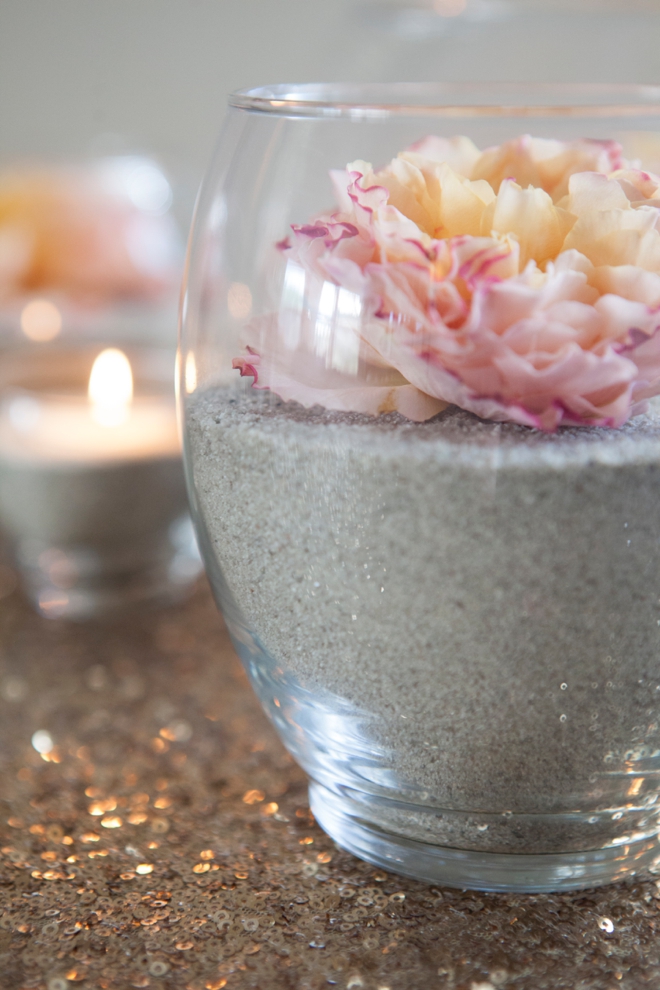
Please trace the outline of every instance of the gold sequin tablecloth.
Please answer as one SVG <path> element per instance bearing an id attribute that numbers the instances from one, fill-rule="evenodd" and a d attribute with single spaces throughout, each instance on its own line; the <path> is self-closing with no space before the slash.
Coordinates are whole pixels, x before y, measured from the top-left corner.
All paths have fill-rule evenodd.
<path id="1" fill-rule="evenodd" d="M 429 887 L 379 871 L 338 850 L 315 824 L 307 807 L 305 777 L 282 748 L 252 694 L 205 584 L 189 602 L 164 612 L 142 613 L 108 624 L 72 625 L 38 619 L 16 593 L 0 601 L 0 987 L 4 990 L 95 988 L 318 990 L 325 987 L 372 990 L 545 990 L 637 990 L 660 987 L 660 894 L 654 878 L 579 893 L 550 896 L 489 895 Z"/>

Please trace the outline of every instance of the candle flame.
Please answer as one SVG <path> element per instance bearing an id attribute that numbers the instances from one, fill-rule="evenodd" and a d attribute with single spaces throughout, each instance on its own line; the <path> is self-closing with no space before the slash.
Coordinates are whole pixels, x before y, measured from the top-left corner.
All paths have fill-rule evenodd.
<path id="1" fill-rule="evenodd" d="M 127 419 L 133 395 L 133 377 L 130 363 L 124 352 L 111 348 L 103 351 L 95 360 L 90 375 L 88 393 L 94 419 L 103 426 L 118 426 Z"/>

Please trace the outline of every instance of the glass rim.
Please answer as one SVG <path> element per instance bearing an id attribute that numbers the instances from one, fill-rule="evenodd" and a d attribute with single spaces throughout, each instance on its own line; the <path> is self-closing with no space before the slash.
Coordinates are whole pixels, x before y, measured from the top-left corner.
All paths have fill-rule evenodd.
<path id="1" fill-rule="evenodd" d="M 494 82 L 403 83 L 333 83 L 280 84 L 239 90 L 229 95 L 228 104 L 230 108 L 283 117 L 378 119 L 403 116 L 421 116 L 455 118 L 502 117 L 635 117 L 660 115 L 660 85 L 592 83 L 516 83 Z"/>

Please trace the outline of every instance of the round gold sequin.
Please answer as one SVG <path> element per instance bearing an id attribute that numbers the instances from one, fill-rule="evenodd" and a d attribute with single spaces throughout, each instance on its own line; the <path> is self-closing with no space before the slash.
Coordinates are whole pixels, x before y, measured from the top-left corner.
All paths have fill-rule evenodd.
<path id="1" fill-rule="evenodd" d="M 104 817 L 101 821 L 101 826 L 108 829 L 113 829 L 122 827 L 123 822 L 121 818 L 117 816 L 112 816 L 110 817 Z"/>
<path id="2" fill-rule="evenodd" d="M 138 825 L 142 824 L 148 820 L 148 814 L 141 812 L 134 812 L 129 814 L 127 818 L 128 823 L 132 825 Z"/>
<path id="3" fill-rule="evenodd" d="M 169 971 L 170 967 L 168 963 L 163 960 L 154 960 L 149 965 L 148 971 L 151 976 L 160 977 L 166 975 Z"/>
<path id="4" fill-rule="evenodd" d="M 147 875 L 153 872 L 153 865 L 144 863 L 140 863 L 135 868 L 135 872 L 140 875 Z"/>
<path id="5" fill-rule="evenodd" d="M 79 982 L 85 980 L 86 976 L 86 972 L 81 969 L 74 968 L 66 972 L 66 979 L 72 982 Z"/>
<path id="6" fill-rule="evenodd" d="M 110 797 L 108 798 L 92 802 L 88 807 L 89 815 L 100 817 L 107 812 L 115 811 L 117 804 L 115 797 Z"/>
<path id="7" fill-rule="evenodd" d="M 213 912 L 211 915 L 212 920 L 215 922 L 219 931 L 223 931 L 231 927 L 231 916 L 229 911 L 221 909 L 221 910 Z"/>
<path id="8" fill-rule="evenodd" d="M 242 799 L 245 804 L 252 805 L 259 803 L 263 801 L 265 796 L 263 792 L 257 789 L 251 789 L 244 794 Z"/>

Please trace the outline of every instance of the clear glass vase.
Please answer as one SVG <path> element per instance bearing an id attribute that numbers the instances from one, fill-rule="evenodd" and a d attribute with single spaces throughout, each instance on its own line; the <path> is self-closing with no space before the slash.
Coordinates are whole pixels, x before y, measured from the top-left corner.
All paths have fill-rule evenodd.
<path id="1" fill-rule="evenodd" d="M 179 362 L 186 468 L 198 537 L 214 591 L 255 690 L 289 750 L 309 774 L 312 809 L 319 823 L 340 845 L 366 860 L 419 879 L 478 889 L 536 891 L 593 886 L 649 868 L 658 856 L 660 773 L 660 423 L 653 399 L 659 387 L 660 181 L 649 174 L 660 127 L 660 91 L 651 88 L 389 85 L 276 87 L 235 95 L 196 209 L 184 287 Z"/>

